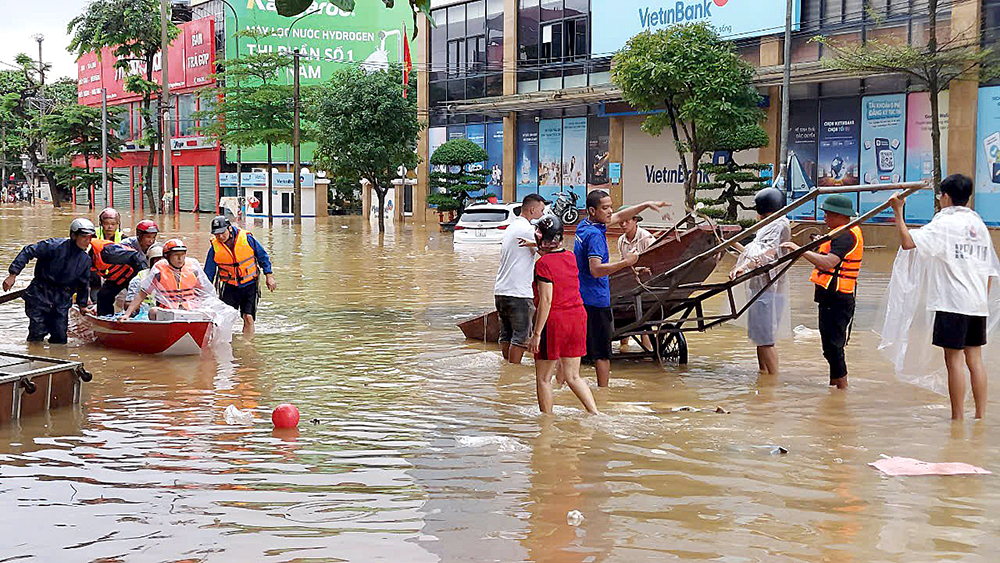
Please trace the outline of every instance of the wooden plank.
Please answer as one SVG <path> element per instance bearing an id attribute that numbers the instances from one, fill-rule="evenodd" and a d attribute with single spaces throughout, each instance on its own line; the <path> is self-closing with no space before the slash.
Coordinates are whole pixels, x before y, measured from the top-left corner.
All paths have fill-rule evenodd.
<path id="1" fill-rule="evenodd" d="M 23 288 L 4 295 L 0 295 L 0 304 L 6 303 L 23 297 L 27 289 L 28 288 Z"/>

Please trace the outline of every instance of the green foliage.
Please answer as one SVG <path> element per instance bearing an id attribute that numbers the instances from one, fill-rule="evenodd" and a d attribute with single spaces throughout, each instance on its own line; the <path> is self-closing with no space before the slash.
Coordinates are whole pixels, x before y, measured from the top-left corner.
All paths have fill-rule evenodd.
<path id="1" fill-rule="evenodd" d="M 348 178 L 336 177 L 332 177 L 328 193 L 329 203 L 329 208 L 332 214 L 342 214 L 355 213 L 361 210 L 362 204 L 362 196 L 358 182 Z"/>
<path id="2" fill-rule="evenodd" d="M 760 189 L 767 186 L 766 180 L 760 176 L 760 172 L 772 168 L 769 164 L 754 163 L 740 164 L 732 158 L 735 152 L 760 148 L 769 145 L 769 138 L 765 131 L 756 122 L 736 129 L 719 136 L 712 150 L 730 151 L 726 162 L 721 164 L 703 164 L 700 169 L 712 175 L 712 181 L 699 184 L 696 189 L 700 191 L 721 190 L 718 196 L 713 198 L 697 198 L 695 202 L 707 206 L 700 211 L 727 224 L 742 223 L 738 219 L 739 209 L 748 210 L 753 209 L 742 202 L 742 198 L 753 195 Z"/>
<path id="3" fill-rule="evenodd" d="M 490 172 L 481 165 L 489 157 L 483 148 L 467 139 L 461 138 L 448 141 L 440 146 L 431 157 L 430 164 L 435 168 L 429 175 L 429 185 L 433 191 L 428 196 L 427 202 L 432 205 L 436 205 L 439 211 L 457 211 L 460 217 L 471 197 L 470 193 L 485 190 Z"/>
<path id="4" fill-rule="evenodd" d="M 646 31 L 631 38 L 622 51 L 615 55 L 611 68 L 613 83 L 622 90 L 624 100 L 639 111 L 665 110 L 647 116 L 642 125 L 643 130 L 656 137 L 666 128 L 670 128 L 686 177 L 685 186 L 686 206 L 693 207 L 699 166 L 701 158 L 734 130 L 759 123 L 765 116 L 758 106 L 760 96 L 752 85 L 754 73 L 753 67 L 738 57 L 730 42 L 725 41 L 706 23 L 678 25 L 652 32 Z"/>
<path id="5" fill-rule="evenodd" d="M 382 216 L 385 196 L 400 164 L 412 169 L 420 162 L 416 150 L 418 136 L 423 126 L 417 119 L 415 81 L 411 81 L 408 97 L 403 98 L 400 79 L 401 69 L 400 65 L 392 65 L 386 70 L 368 71 L 352 66 L 347 66 L 335 72 L 331 79 L 310 94 L 307 106 L 314 122 L 314 134 L 317 144 L 314 156 L 317 165 L 330 171 L 333 176 L 369 181 L 379 201 L 379 230 L 384 231 Z"/>
<path id="6" fill-rule="evenodd" d="M 275 6 L 278 14 L 287 17 L 291 17 L 298 16 L 306 12 L 312 4 L 313 0 L 275 0 Z M 430 20 L 431 0 L 408 0 L 410 6 L 413 13 L 413 38 L 417 37 L 417 14 L 423 14 Z M 330 0 L 330 3 L 336 6 L 346 12 L 353 12 L 356 4 L 356 0 Z M 389 9 L 394 8 L 395 0 L 381 0 L 385 7 Z"/>
<path id="7" fill-rule="evenodd" d="M 100 158 L 102 151 L 101 109 L 79 105 L 61 106 L 41 119 L 41 133 L 49 142 L 48 148 L 50 156 L 59 160 L 71 160 L 76 157 L 81 157 L 87 160 Z M 121 140 L 117 138 L 114 129 L 114 118 L 122 112 L 120 107 L 108 107 L 108 129 L 107 133 L 108 153 L 110 158 L 120 157 Z"/>

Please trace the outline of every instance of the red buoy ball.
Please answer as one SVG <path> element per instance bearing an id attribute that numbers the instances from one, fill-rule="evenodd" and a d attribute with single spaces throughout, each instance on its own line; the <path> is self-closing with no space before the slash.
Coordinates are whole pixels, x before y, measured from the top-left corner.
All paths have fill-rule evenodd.
<path id="1" fill-rule="evenodd" d="M 271 418 L 273 425 L 277 428 L 292 428 L 297 427 L 300 417 L 299 411 L 293 404 L 281 404 L 273 410 Z"/>

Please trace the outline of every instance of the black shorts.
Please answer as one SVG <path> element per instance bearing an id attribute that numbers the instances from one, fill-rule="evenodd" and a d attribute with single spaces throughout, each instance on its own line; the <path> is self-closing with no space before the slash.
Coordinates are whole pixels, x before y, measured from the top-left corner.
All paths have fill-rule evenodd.
<path id="1" fill-rule="evenodd" d="M 238 310 L 242 316 L 249 315 L 254 319 L 256 318 L 257 305 L 259 297 L 258 289 L 259 285 L 259 280 L 242 286 L 236 286 L 226 283 L 223 288 L 220 296 L 222 301 L 228 305 Z"/>
<path id="2" fill-rule="evenodd" d="M 584 359 L 590 362 L 597 360 L 610 360 L 612 352 L 613 320 L 611 307 L 596 307 L 584 305 L 587 315 L 587 331 L 586 338 L 587 354 Z"/>
<path id="3" fill-rule="evenodd" d="M 967 347 L 984 346 L 987 342 L 986 332 L 987 322 L 987 317 L 970 316 L 956 313 L 937 311 L 935 315 L 932 339 L 933 345 L 947 349 L 961 350 Z"/>
<path id="4" fill-rule="evenodd" d="M 522 348 L 526 348 L 531 335 L 535 309 L 532 298 L 526 298 L 501 295 L 495 295 L 495 304 L 501 324 L 501 329 L 499 339 L 499 343 L 508 343 Z"/>

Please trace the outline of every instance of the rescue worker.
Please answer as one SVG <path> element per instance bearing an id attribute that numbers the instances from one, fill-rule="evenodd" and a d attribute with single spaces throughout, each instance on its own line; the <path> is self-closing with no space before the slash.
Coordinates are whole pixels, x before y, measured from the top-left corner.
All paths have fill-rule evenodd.
<path id="1" fill-rule="evenodd" d="M 217 216 L 212 220 L 211 231 L 214 236 L 205 262 L 205 275 L 219 286 L 221 300 L 239 311 L 244 321 L 243 334 L 248 337 L 253 335 L 258 300 L 260 296 L 259 279 L 260 271 L 263 270 L 267 287 L 272 292 L 277 289 L 269 256 L 261 244 L 247 231 L 229 224 L 225 217 Z"/>
<path id="2" fill-rule="evenodd" d="M 122 244 L 130 247 L 134 249 L 145 257 L 152 246 L 153 247 L 156 242 L 158 232 L 158 226 L 153 220 L 142 220 L 136 225 L 135 229 L 136 235 L 122 240 Z M 148 261 L 146 265 L 148 267 Z"/>
<path id="3" fill-rule="evenodd" d="M 119 212 L 112 207 L 107 207 L 100 212 L 95 238 L 106 240 L 117 243 L 121 243 L 124 235 L 120 228 L 121 220 Z"/>
<path id="4" fill-rule="evenodd" d="M 2 286 L 4 291 L 9 291 L 14 285 L 16 278 L 32 258 L 37 260 L 33 278 L 24 296 L 25 312 L 29 320 L 29 330 L 27 340 L 31 342 L 40 342 L 48 335 L 50 344 L 63 344 L 67 342 L 68 311 L 71 305 L 71 297 L 75 292 L 77 305 L 82 309 L 88 306 L 91 259 L 87 251 L 96 230 L 92 222 L 83 218 L 77 218 L 70 224 L 70 238 L 54 238 L 41 241 L 24 247 L 10 265 L 9 274 Z"/>
<path id="5" fill-rule="evenodd" d="M 151 268 L 158 262 L 164 259 L 163 254 L 163 246 L 159 244 L 155 244 L 147 250 L 146 256 L 149 268 L 140 271 L 132 278 L 124 295 L 119 295 L 121 309 L 126 309 L 133 299 L 139 292 L 141 288 L 141 283 L 147 276 L 150 272 Z M 147 309 L 155 305 L 155 300 L 152 296 L 148 296 L 142 303 Z"/>
<path id="6" fill-rule="evenodd" d="M 182 239 L 171 239 L 164 244 L 163 251 L 164 260 L 157 261 L 152 267 L 141 283 L 139 291 L 133 299 L 124 314 L 125 318 L 130 318 L 139 308 L 144 300 L 150 295 L 154 296 L 158 304 L 170 310 L 192 311 L 198 309 L 205 295 L 214 295 L 214 290 L 197 261 L 186 256 L 187 248 Z M 160 308 L 150 309 L 150 320 L 169 320 L 173 318 L 172 314 L 162 314 Z"/>
<path id="7" fill-rule="evenodd" d="M 90 253 L 94 269 L 102 279 L 102 284 L 97 293 L 97 315 L 102 316 L 114 314 L 114 305 L 116 296 L 125 288 L 138 271 L 146 269 L 147 265 L 145 256 L 131 247 L 95 237 L 92 241 Z"/>
<path id="8" fill-rule="evenodd" d="M 844 351 L 849 339 L 855 311 L 856 287 L 862 260 L 864 242 L 860 226 L 855 226 L 848 230 L 842 230 L 855 214 L 852 200 L 845 195 L 835 194 L 827 197 L 820 207 L 825 213 L 824 221 L 834 236 L 832 240 L 822 244 L 817 252 L 808 251 L 802 256 L 816 266 L 809 280 L 816 285 L 814 299 L 818 306 L 818 321 L 824 356 L 830 365 L 830 385 L 842 389 L 847 388 L 847 368 Z M 785 242 L 780 247 L 795 252 L 799 247 L 794 242 Z"/>

